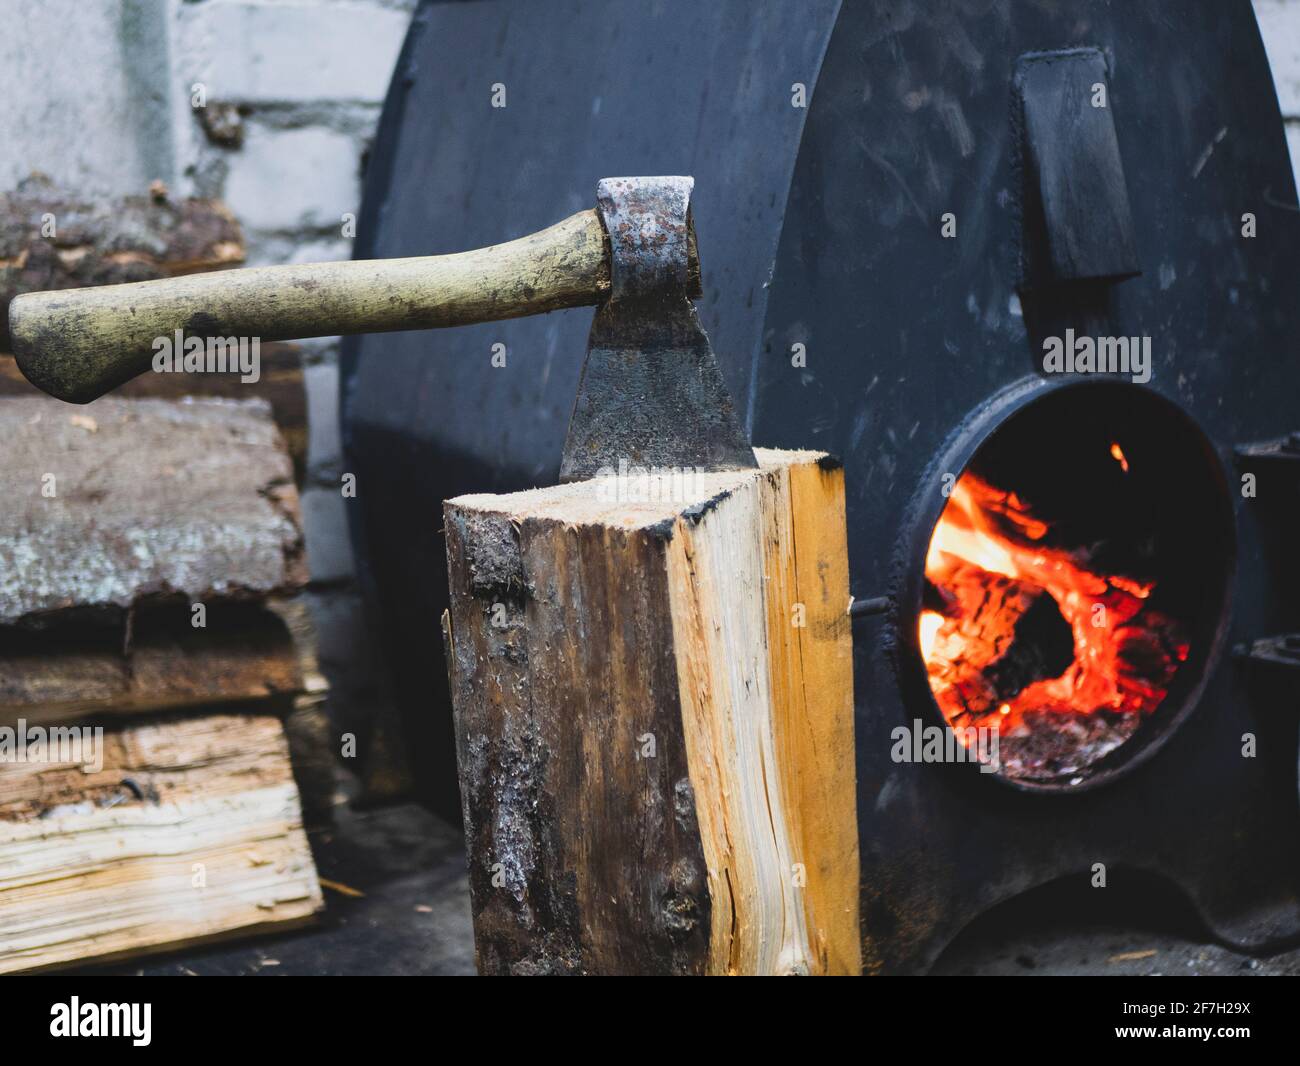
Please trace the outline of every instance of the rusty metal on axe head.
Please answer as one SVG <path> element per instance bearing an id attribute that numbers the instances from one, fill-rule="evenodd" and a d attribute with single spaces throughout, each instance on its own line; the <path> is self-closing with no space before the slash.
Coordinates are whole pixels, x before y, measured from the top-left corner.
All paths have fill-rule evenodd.
<path id="1" fill-rule="evenodd" d="M 712 470 L 755 468 L 754 452 L 737 417 L 710 343 L 698 319 L 690 294 L 688 262 L 693 234 L 689 203 L 694 180 L 689 177 L 605 178 L 598 185 L 598 208 L 609 238 L 611 257 L 610 295 L 597 309 L 561 462 L 560 481 L 577 481 L 626 466 Z"/>

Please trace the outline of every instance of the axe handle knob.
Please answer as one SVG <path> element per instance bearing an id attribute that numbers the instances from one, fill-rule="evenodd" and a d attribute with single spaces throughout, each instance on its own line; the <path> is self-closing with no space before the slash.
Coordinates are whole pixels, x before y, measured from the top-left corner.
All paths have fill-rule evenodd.
<path id="1" fill-rule="evenodd" d="M 172 339 L 178 329 L 187 336 L 256 338 L 269 341 L 356 333 L 419 329 L 479 323 L 598 303 L 610 288 L 609 244 L 596 209 L 574 215 L 542 231 L 502 244 L 460 253 L 428 257 L 259 267 L 84 289 L 27 293 L 14 298 L 9 309 L 12 347 L 20 368 L 35 386 L 60 399 L 84 404 L 151 368 L 158 338 Z"/>

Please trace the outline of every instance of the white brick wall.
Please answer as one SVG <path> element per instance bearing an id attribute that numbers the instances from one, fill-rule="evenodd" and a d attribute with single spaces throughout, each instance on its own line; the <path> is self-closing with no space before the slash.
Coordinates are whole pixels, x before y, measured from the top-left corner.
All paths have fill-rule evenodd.
<path id="1" fill-rule="evenodd" d="M 173 109 L 181 192 L 225 196 L 248 229 L 251 255 L 260 263 L 295 257 L 285 235 L 312 244 L 339 235 L 342 214 L 357 211 L 360 189 L 359 162 L 373 132 L 414 1 L 399 4 L 389 0 L 205 0 L 199 3 L 168 0 L 172 14 Z M 239 107 L 244 142 L 236 149 L 209 138 L 191 103 L 191 86 L 202 85 L 208 109 Z"/>
<path id="2" fill-rule="evenodd" d="M 340 231 L 344 214 L 358 211 L 360 192 L 357 147 L 353 138 L 331 129 L 317 126 L 282 130 L 253 125 L 246 133 L 242 150 L 230 154 L 223 196 L 247 231 Z"/>
<path id="3" fill-rule="evenodd" d="M 5 0 L 0 18 L 0 183 L 7 192 L 33 171 L 44 172 L 68 187 L 96 195 L 143 191 L 155 177 L 170 182 L 174 172 L 173 146 L 165 101 L 169 66 L 166 0 L 142 0 L 125 9 L 120 0 L 44 0 L 40 4 Z"/>
<path id="4" fill-rule="evenodd" d="M 180 8 L 178 56 L 189 67 L 180 73 L 211 85 L 215 99 L 256 103 L 314 103 L 322 100 L 373 103 L 383 100 L 394 60 L 404 36 L 408 19 L 407 12 L 360 2 L 261 3 L 244 0 L 209 0 Z"/>

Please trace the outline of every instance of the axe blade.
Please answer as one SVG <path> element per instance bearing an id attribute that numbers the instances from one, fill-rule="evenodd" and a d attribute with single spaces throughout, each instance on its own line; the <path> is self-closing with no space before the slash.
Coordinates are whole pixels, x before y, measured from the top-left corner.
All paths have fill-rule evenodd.
<path id="1" fill-rule="evenodd" d="M 560 481 L 578 481 L 620 469 L 620 465 L 709 471 L 753 468 L 757 465 L 751 445 L 737 417 L 714 354 L 689 294 L 689 253 L 692 236 L 689 200 L 694 180 L 689 177 L 605 178 L 598 185 L 598 208 L 611 244 L 611 284 L 609 296 L 597 309 L 561 463 Z"/>

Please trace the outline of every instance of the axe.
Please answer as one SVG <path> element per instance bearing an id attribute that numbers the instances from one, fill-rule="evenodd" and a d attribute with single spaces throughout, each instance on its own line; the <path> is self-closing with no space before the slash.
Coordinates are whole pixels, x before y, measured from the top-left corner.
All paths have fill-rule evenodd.
<path id="1" fill-rule="evenodd" d="M 26 378 L 49 395 L 84 404 L 151 368 L 158 339 L 177 335 L 275 340 L 466 325 L 589 305 L 597 306 L 561 464 L 561 481 L 581 480 L 625 461 L 635 465 L 706 470 L 753 468 L 757 464 L 692 303 L 702 290 L 690 202 L 691 177 L 606 178 L 598 183 L 597 205 L 536 233 L 500 245 L 441 256 L 250 268 L 144 282 L 22 294 L 9 305 L 13 352 Z"/>

